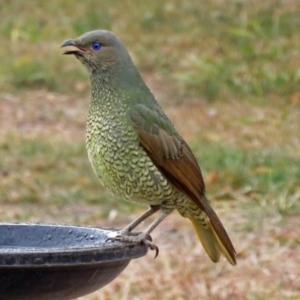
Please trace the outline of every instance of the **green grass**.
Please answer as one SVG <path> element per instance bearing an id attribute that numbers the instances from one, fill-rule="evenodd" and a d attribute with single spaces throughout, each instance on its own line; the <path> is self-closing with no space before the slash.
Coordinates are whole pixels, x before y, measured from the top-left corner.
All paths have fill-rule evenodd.
<path id="1" fill-rule="evenodd" d="M 0 162 L 0 166 L 2 179 L 0 185 L 0 202 L 9 203 L 32 203 L 48 205 L 70 203 L 76 203 L 99 204 L 101 215 L 105 217 L 112 208 L 127 210 L 134 206 L 131 203 L 112 200 L 112 196 L 105 191 L 98 181 L 92 170 L 88 161 L 84 144 L 69 144 L 51 143 L 49 140 L 18 138 L 11 136 L 6 141 L 0 144 L 0 149 L 1 153 L 6 159 Z"/>
<path id="2" fill-rule="evenodd" d="M 248 211 L 252 208 L 258 205 L 264 209 L 263 213 L 298 214 L 300 210 L 299 200 L 300 194 L 299 184 L 300 180 L 299 158 L 287 155 L 285 151 L 269 149 L 263 150 L 246 150 L 236 149 L 225 144 L 221 145 L 216 143 L 212 143 L 208 144 L 204 147 L 199 146 L 202 142 L 198 142 L 199 149 L 194 148 L 196 156 L 198 157 L 205 175 L 216 170 L 219 174 L 218 179 L 209 188 L 208 193 L 214 195 L 220 194 L 221 190 L 234 192 L 229 196 L 221 193 L 223 200 L 229 197 L 242 203 Z"/>
<path id="3" fill-rule="evenodd" d="M 0 33 L 6 46 L 0 49 L 0 56 L 4 58 L 0 74 L 0 87 L 7 91 L 26 87 L 31 88 L 42 87 L 62 91 L 87 77 L 86 71 L 74 60 L 63 58 L 59 46 L 66 39 L 77 36 L 92 29 L 103 28 L 114 31 L 122 38 L 140 69 L 146 72 L 154 72 L 164 74 L 171 82 L 179 85 L 178 89 L 182 95 L 200 95 L 207 100 L 228 99 L 236 98 L 259 102 L 270 100 L 275 96 L 286 98 L 297 92 L 300 78 L 300 56 L 297 50 L 300 46 L 298 31 L 300 24 L 299 14 L 300 10 L 296 0 L 288 3 L 275 1 L 262 2 L 257 0 L 243 2 L 235 1 L 227 1 L 223 3 L 218 1 L 177 1 L 162 3 L 157 0 L 137 1 L 133 6 L 131 1 L 101 1 L 101 5 L 96 1 L 32 1 L 28 3 L 17 0 L 4 4 L 0 13 L 1 18 Z M 12 15 L 19 16 L 12 19 Z"/>
<path id="4" fill-rule="evenodd" d="M 7 203 L 27 203 L 48 204 L 77 203 L 97 204 L 104 215 L 114 208 L 126 211 L 137 207 L 137 205 L 115 199 L 101 186 L 93 172 L 88 161 L 84 144 L 64 143 L 52 143 L 48 140 L 19 138 L 11 136 L 5 141 L 0 144 L 1 153 L 6 159 L 0 162 L 2 179 L 0 183 L 0 201 Z M 289 156 L 279 151 L 246 151 L 232 148 L 215 143 L 211 143 L 200 149 L 195 148 L 195 153 L 200 159 L 204 174 L 217 170 L 219 174 L 218 180 L 209 188 L 209 194 L 214 195 L 223 190 L 241 191 L 240 194 L 253 192 L 260 196 L 251 200 L 259 200 L 255 204 L 250 200 L 251 205 L 260 205 L 264 206 L 266 201 L 273 206 L 272 211 L 276 211 L 281 213 L 300 212 L 300 207 L 296 196 L 299 191 L 297 184 L 300 180 L 299 160 Z"/>

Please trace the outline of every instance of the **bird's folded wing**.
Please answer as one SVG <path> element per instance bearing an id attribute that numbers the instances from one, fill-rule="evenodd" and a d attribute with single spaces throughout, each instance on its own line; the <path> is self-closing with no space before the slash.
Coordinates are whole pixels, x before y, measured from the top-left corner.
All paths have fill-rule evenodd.
<path id="1" fill-rule="evenodd" d="M 130 117 L 138 134 L 141 144 L 153 162 L 164 175 L 168 181 L 180 191 L 185 194 L 195 202 L 202 210 L 206 211 L 205 204 L 201 202 L 201 197 L 205 192 L 205 187 L 200 169 L 198 165 L 197 161 L 187 143 L 178 135 L 170 121 L 159 111 L 150 109 L 141 104 L 139 104 L 130 110 Z"/>

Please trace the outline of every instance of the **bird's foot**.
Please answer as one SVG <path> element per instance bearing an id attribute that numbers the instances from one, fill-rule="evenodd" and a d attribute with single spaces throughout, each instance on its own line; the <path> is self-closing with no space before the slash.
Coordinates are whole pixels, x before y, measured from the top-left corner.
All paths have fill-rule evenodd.
<path id="1" fill-rule="evenodd" d="M 155 258 L 158 256 L 159 252 L 159 248 L 150 240 L 149 239 L 150 236 L 144 233 L 140 233 L 139 235 L 126 235 L 126 232 L 120 232 L 122 233 L 115 236 L 116 237 L 111 237 L 106 240 L 107 241 L 117 241 L 131 243 L 140 243 L 145 245 L 151 249 L 156 251 Z"/>

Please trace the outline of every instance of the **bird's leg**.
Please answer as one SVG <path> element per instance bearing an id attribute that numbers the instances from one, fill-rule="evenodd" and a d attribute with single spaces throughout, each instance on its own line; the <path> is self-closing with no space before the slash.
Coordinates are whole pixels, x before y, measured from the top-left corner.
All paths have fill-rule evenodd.
<path id="1" fill-rule="evenodd" d="M 160 209 L 160 205 L 156 205 L 154 206 L 150 206 L 150 208 L 140 216 L 138 218 L 131 222 L 131 223 L 121 230 L 120 235 L 127 235 L 134 229 L 142 222 L 152 215 Z"/>
<path id="2" fill-rule="evenodd" d="M 157 257 L 159 253 L 159 249 L 153 242 L 148 239 L 147 238 L 152 231 L 173 211 L 171 210 L 164 211 L 158 216 L 158 218 L 153 221 L 148 227 L 148 228 L 137 236 L 133 236 L 123 235 L 121 234 L 114 237 L 107 239 L 113 241 L 117 241 L 133 243 L 142 243 L 149 247 L 151 250 L 155 250 L 156 252 L 154 259 L 155 258 Z M 150 207 L 150 209 L 144 213 L 141 217 L 147 214 L 152 214 L 159 209 L 157 209 L 153 212 Z M 129 225 L 130 226 L 133 222 Z"/>

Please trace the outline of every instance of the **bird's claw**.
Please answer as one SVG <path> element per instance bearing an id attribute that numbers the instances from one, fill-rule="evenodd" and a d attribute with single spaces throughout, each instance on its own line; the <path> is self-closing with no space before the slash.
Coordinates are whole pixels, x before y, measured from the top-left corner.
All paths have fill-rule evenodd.
<path id="1" fill-rule="evenodd" d="M 147 239 L 147 235 L 141 234 L 137 236 L 131 236 L 120 234 L 121 235 L 117 235 L 114 237 L 110 237 L 105 241 L 116 241 L 132 243 L 141 243 L 143 244 L 152 250 L 155 250 L 156 254 L 155 252 L 154 260 L 158 255 L 159 253 L 159 249 L 158 246 L 151 241 Z"/>
<path id="2" fill-rule="evenodd" d="M 158 256 L 159 252 L 159 249 L 157 245 L 150 241 L 146 239 L 141 242 L 143 243 L 152 250 L 155 250 L 155 254 L 154 259 Z"/>

